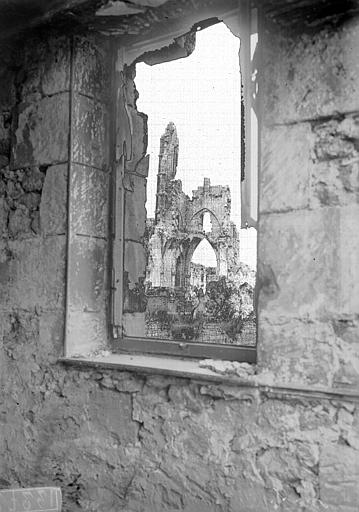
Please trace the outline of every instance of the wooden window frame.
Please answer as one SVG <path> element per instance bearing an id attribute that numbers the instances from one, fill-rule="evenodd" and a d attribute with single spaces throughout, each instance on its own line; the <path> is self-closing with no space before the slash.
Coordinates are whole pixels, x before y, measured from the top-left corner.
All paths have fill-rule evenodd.
<path id="1" fill-rule="evenodd" d="M 110 334 L 112 351 L 118 353 L 139 353 L 191 358 L 214 359 L 252 363 L 257 363 L 257 346 L 229 345 L 187 341 L 170 340 L 144 337 L 130 337 L 124 336 L 122 330 L 124 253 L 124 221 L 126 213 L 124 203 L 124 190 L 122 185 L 125 169 L 124 154 L 113 154 L 114 163 L 112 177 L 112 260 L 111 325 Z M 240 61 L 242 80 L 242 166 L 241 187 L 242 203 L 247 205 L 242 211 L 242 226 L 256 226 L 258 205 L 255 205 L 255 211 L 253 215 L 253 182 L 257 186 L 258 179 L 253 179 L 253 168 L 251 171 L 250 150 L 251 145 L 250 136 L 251 131 L 250 122 L 253 92 L 252 77 L 252 67 L 250 51 L 250 36 L 253 31 L 253 13 L 248 0 L 240 0 L 238 9 L 218 17 L 218 22 L 223 21 L 228 27 L 232 24 L 240 28 L 241 40 Z M 139 56 L 148 51 L 163 47 L 163 43 L 185 33 L 183 29 L 178 33 L 171 33 L 164 37 L 137 43 L 131 47 L 118 49 L 115 53 L 117 61 L 114 68 L 121 69 L 125 63 L 132 63 Z M 116 104 L 113 134 L 117 133 L 119 129 L 118 124 L 123 123 Z M 114 91 L 118 90 L 119 85 L 114 84 Z M 112 147 L 116 147 L 115 140 Z M 119 101 L 115 96 L 114 101 Z M 189 30 L 194 29 L 191 25 Z"/>

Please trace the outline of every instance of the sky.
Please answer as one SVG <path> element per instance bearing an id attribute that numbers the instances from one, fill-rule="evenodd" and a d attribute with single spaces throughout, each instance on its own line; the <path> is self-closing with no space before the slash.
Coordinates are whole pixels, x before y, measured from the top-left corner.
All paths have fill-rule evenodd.
<path id="1" fill-rule="evenodd" d="M 135 81 L 139 96 L 137 103 L 138 110 L 148 115 L 148 153 L 150 157 L 150 166 L 147 190 L 147 217 L 154 217 L 157 171 L 160 138 L 170 120 L 175 123 L 179 139 L 179 154 L 176 178 L 182 180 L 184 192 L 190 196 L 193 190 L 202 185 L 204 177 L 210 178 L 212 185 L 229 185 L 232 196 L 232 207 L 231 218 L 240 229 L 240 104 L 239 39 L 234 36 L 224 24 L 220 23 L 197 33 L 196 47 L 193 53 L 187 58 L 152 66 L 141 63 L 136 65 L 136 76 Z M 241 259 L 255 268 L 256 261 L 255 230 L 241 230 Z M 208 249 L 199 248 L 192 261 L 200 262 L 206 253 L 209 260 Z"/>

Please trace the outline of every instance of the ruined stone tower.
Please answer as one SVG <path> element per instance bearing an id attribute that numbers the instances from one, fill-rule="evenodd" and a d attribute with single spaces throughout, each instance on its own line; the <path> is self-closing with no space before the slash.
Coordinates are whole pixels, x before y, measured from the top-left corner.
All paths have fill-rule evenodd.
<path id="1" fill-rule="evenodd" d="M 168 201 L 168 183 L 175 178 L 177 169 L 179 144 L 176 127 L 173 122 L 169 122 L 164 133 L 161 137 L 160 141 L 159 164 L 157 182 L 156 208 L 155 218 L 157 222 L 162 212 L 167 210 L 169 206 Z"/>

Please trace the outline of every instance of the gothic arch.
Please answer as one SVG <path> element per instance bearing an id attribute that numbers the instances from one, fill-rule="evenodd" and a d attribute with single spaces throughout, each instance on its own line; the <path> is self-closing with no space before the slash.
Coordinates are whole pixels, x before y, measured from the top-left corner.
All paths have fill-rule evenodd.
<path id="1" fill-rule="evenodd" d="M 219 254 L 217 246 L 213 241 L 206 236 L 198 234 L 198 235 L 192 237 L 188 245 L 187 250 L 185 254 L 184 265 L 184 272 L 185 276 L 189 276 L 190 265 L 194 253 L 196 249 L 203 239 L 207 240 L 213 249 L 215 254 L 217 263 L 216 268 L 216 272 L 219 273 Z"/>
<path id="2" fill-rule="evenodd" d="M 210 215 L 212 224 L 213 226 L 213 219 L 217 225 L 218 229 L 220 227 L 220 223 L 218 219 L 218 218 L 213 211 L 206 207 L 202 207 L 194 213 L 190 219 L 189 223 L 189 227 L 191 231 L 191 226 L 195 218 L 198 218 L 200 215 L 202 220 L 203 218 L 204 213 L 208 212 Z"/>

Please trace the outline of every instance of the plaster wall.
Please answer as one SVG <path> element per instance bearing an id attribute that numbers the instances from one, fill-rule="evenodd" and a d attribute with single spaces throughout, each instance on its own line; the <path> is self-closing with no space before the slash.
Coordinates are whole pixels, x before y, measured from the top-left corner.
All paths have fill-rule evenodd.
<path id="1" fill-rule="evenodd" d="M 70 211 L 76 222 L 93 220 L 95 233 L 86 225 L 71 234 L 74 249 L 82 244 L 83 266 L 74 269 L 73 278 L 88 284 L 72 301 L 76 328 L 103 336 L 105 291 L 108 188 L 106 145 L 106 65 L 106 43 L 89 35 L 73 39 L 58 34 L 27 37 L 25 55 L 17 55 L 16 65 L 3 66 L 0 91 L 1 148 L 0 356 L 1 388 L 0 487 L 56 484 L 62 487 L 65 512 L 89 511 L 163 512 L 307 511 L 358 512 L 359 410 L 355 400 L 345 396 L 284 390 L 291 385 L 352 391 L 358 386 L 359 243 L 358 150 L 359 72 L 357 58 L 359 23 L 358 18 L 311 33 L 289 32 L 267 23 L 264 33 L 263 112 L 260 218 L 259 370 L 264 381 L 282 386 L 277 392 L 198 382 L 179 378 L 141 375 L 116 370 L 80 369 L 63 366 L 56 361 L 63 352 L 65 308 L 65 274 L 68 230 L 66 221 L 68 176 L 84 176 L 84 185 L 70 185 L 89 206 L 85 217 Z M 132 180 L 142 201 L 144 179 L 129 170 Z M 74 173 L 74 165 L 80 165 L 83 173 Z"/>

